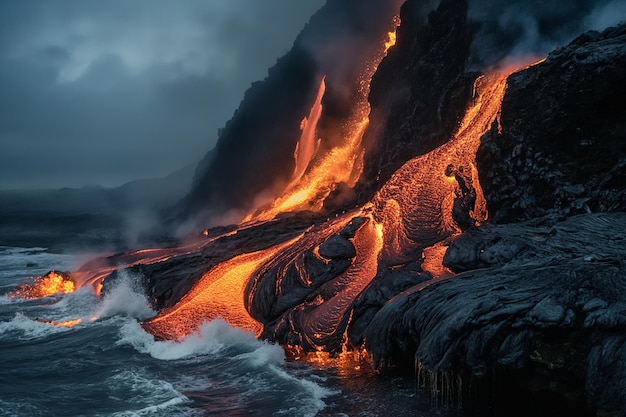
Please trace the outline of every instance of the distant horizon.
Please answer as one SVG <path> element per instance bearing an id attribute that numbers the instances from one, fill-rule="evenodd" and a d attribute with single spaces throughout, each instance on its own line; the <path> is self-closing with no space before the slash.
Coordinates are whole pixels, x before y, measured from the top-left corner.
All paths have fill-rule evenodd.
<path id="1" fill-rule="evenodd" d="M 53 191 L 67 189 L 77 190 L 88 189 L 116 189 L 124 186 L 130 183 L 141 181 L 163 180 L 170 176 L 188 169 L 195 171 L 199 161 L 197 161 L 186 165 L 167 174 L 157 176 L 134 178 L 129 179 L 119 183 L 115 183 L 110 185 L 106 185 L 95 183 L 74 186 L 72 185 L 67 185 L 47 187 L 27 188 L 29 187 L 5 188 L 0 188 L 0 193 L 7 192 L 11 192 L 30 191 L 34 192 L 41 191 Z"/>

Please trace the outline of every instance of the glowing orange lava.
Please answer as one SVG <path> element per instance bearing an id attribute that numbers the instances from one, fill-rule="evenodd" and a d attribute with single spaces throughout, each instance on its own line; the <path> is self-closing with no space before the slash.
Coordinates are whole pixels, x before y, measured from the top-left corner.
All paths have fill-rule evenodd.
<path id="1" fill-rule="evenodd" d="M 393 46 L 396 44 L 397 36 L 396 28 L 399 26 L 401 22 L 400 18 L 397 14 L 393 19 L 392 24 L 393 22 L 393 30 L 388 33 L 388 40 L 385 42 L 384 47 L 384 53 L 387 54 L 388 50 Z"/>
<path id="2" fill-rule="evenodd" d="M 179 340 L 192 333 L 196 332 L 202 323 L 211 320 L 221 318 L 233 326 L 246 330 L 258 335 L 262 328 L 261 324 L 251 318 L 244 306 L 244 289 L 249 278 L 262 263 L 275 256 L 280 251 L 294 243 L 299 238 L 296 238 L 273 247 L 255 252 L 237 256 L 216 266 L 207 272 L 181 300 L 169 310 L 163 312 L 157 316 L 142 323 L 142 327 L 160 339 Z"/>
<path id="3" fill-rule="evenodd" d="M 320 351 L 326 347 L 326 341 L 338 332 L 344 323 L 343 319 L 349 314 L 353 301 L 366 287 L 376 275 L 377 271 L 379 254 L 383 246 L 382 226 L 373 221 L 372 217 L 364 213 L 369 220 L 356 231 L 353 241 L 356 251 L 356 256 L 348 269 L 335 278 L 332 283 L 334 292 L 319 300 L 314 300 L 304 307 L 308 312 L 301 317 L 299 322 L 305 333 L 301 336 L 306 340 L 308 345 L 316 347 Z"/>
<path id="4" fill-rule="evenodd" d="M 345 127 L 347 132 L 341 145 L 334 147 L 324 154 L 309 160 L 304 170 L 296 157 L 296 170 L 289 186 L 282 195 L 276 198 L 270 206 L 247 216 L 245 221 L 256 220 L 270 220 L 280 213 L 307 210 L 321 210 L 324 201 L 337 186 L 342 183 L 351 188 L 356 184 L 362 172 L 364 151 L 361 145 L 363 135 L 369 123 L 370 104 L 368 100 L 370 81 L 380 62 L 386 55 L 389 48 L 395 44 L 396 38 L 395 30 L 400 24 L 399 16 L 395 16 L 392 22 L 393 30 L 389 32 L 388 37 L 382 45 L 381 49 L 371 61 L 363 69 L 358 81 L 358 98 L 352 110 L 352 116 Z M 319 120 L 319 115 L 316 120 L 310 116 L 321 110 L 321 101 L 324 91 L 324 81 L 319 88 L 317 98 L 310 112 L 306 128 Z M 299 147 L 311 149 L 311 134 L 302 134 L 296 150 L 297 156 Z"/>
<path id="5" fill-rule="evenodd" d="M 476 79 L 474 99 L 452 139 L 429 153 L 413 158 L 400 168 L 373 198 L 375 218 L 383 224 L 385 244 L 382 256 L 384 265 L 394 265 L 409 261 L 415 250 L 423 249 L 461 231 L 453 215 L 454 205 L 464 198 L 474 198 L 473 209 L 468 214 L 477 225 L 485 221 L 488 215 L 475 164 L 475 156 L 481 137 L 498 116 L 506 87 L 506 77 L 515 70 L 509 67 L 503 71 L 494 71 Z M 432 248 L 426 255 L 425 265 L 437 276 L 449 274 L 437 264 L 441 261 L 444 248 Z M 430 257 L 438 258 L 431 261 Z"/>
<path id="6" fill-rule="evenodd" d="M 51 271 L 40 277 L 31 284 L 23 284 L 7 296 L 10 298 L 17 298 L 17 297 L 26 299 L 47 297 L 55 294 L 64 293 L 69 293 L 74 292 L 77 288 L 74 281 L 71 280 L 68 275 L 59 273 L 55 271 Z"/>

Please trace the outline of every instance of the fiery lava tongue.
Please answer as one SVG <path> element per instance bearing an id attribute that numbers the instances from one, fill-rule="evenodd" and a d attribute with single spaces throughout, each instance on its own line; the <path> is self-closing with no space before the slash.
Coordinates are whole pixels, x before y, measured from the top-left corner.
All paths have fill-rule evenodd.
<path id="1" fill-rule="evenodd" d="M 263 327 L 256 320 L 252 319 L 244 306 L 244 289 L 248 279 L 261 264 L 292 244 L 298 239 L 293 239 L 271 248 L 237 256 L 216 266 L 205 274 L 195 285 L 175 306 L 153 318 L 142 323 L 143 328 L 160 339 L 179 340 L 192 333 L 197 332 L 201 323 L 216 319 L 223 319 L 233 326 L 246 330 L 258 335 Z"/>
<path id="2" fill-rule="evenodd" d="M 497 117 L 506 87 L 506 78 L 513 71 L 503 71 L 481 76 L 476 80 L 474 98 L 453 138 L 435 150 L 412 159 L 399 169 L 374 197 L 375 217 L 383 224 L 385 239 L 383 259 L 388 266 L 407 261 L 406 256 L 417 249 L 423 249 L 465 228 L 486 220 L 487 212 L 475 165 L 475 156 L 482 135 Z"/>

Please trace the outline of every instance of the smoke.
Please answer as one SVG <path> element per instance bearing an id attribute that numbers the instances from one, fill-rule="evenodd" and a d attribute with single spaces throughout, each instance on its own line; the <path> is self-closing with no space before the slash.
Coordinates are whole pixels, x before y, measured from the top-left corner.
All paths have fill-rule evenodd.
<path id="1" fill-rule="evenodd" d="M 478 24 L 478 31 L 472 50 L 472 66 L 478 69 L 495 64 L 506 58 L 512 59 L 530 55 L 544 56 L 556 47 L 563 46 L 582 33 L 591 29 L 601 30 L 626 18 L 626 4 L 619 0 L 513 0 L 505 2 L 490 0 L 469 0 L 469 18 Z"/>
<path id="2" fill-rule="evenodd" d="M 626 3 L 622 0 L 615 0 L 605 4 L 597 6 L 586 18 L 585 22 L 586 26 L 592 29 L 600 31 L 608 27 L 613 26 L 626 21 Z"/>

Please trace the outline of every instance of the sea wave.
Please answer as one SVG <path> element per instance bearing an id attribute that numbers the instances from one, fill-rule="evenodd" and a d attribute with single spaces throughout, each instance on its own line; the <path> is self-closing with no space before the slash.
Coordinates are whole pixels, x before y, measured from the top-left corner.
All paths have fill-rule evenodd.
<path id="1" fill-rule="evenodd" d="M 67 331 L 68 329 L 64 327 L 55 327 L 35 319 L 32 319 L 19 312 L 17 312 L 11 321 L 0 322 L 0 340 L 8 340 L 12 339 L 21 340 L 31 340 L 43 338 L 51 334 Z"/>
<path id="2" fill-rule="evenodd" d="M 120 329 L 121 338 L 117 343 L 121 345 L 125 344 L 130 345 L 140 352 L 148 354 L 156 359 L 165 360 L 174 360 L 218 353 L 230 347 L 237 346 L 245 351 L 239 354 L 240 358 L 248 360 L 251 364 L 259 366 L 268 363 L 282 363 L 284 359 L 284 350 L 279 346 L 257 340 L 253 334 L 231 326 L 224 321 L 219 319 L 204 323 L 200 326 L 198 331 L 189 335 L 180 341 L 156 341 L 153 336 L 143 330 L 138 322 L 129 322 Z"/>
<path id="3" fill-rule="evenodd" d="M 141 370 L 125 370 L 108 379 L 105 383 L 111 391 L 109 393 L 110 398 L 114 399 L 118 396 L 128 402 L 137 404 L 140 408 L 112 413 L 112 416 L 118 417 L 151 415 L 164 416 L 176 415 L 185 416 L 198 415 L 197 411 L 180 405 L 191 402 L 188 398 L 180 392 L 170 383 L 164 380 L 144 375 L 145 371 Z"/>
<path id="4" fill-rule="evenodd" d="M 123 272 L 122 277 L 107 293 L 99 305 L 94 316 L 101 318 L 110 317 L 116 315 L 120 315 L 132 317 L 141 320 L 154 316 L 156 313 L 152 310 L 146 297 L 142 289 L 137 285 L 138 278 Z"/>

